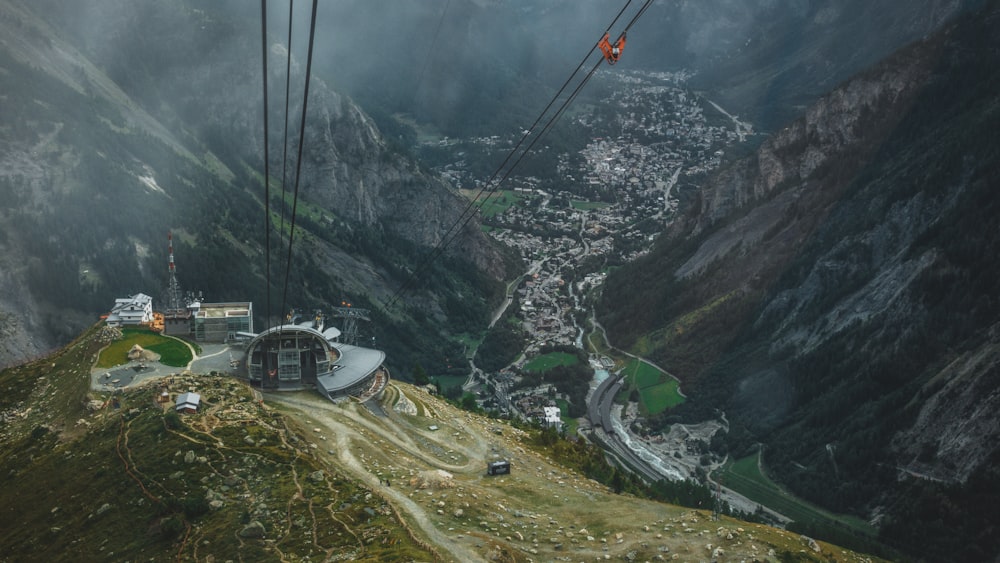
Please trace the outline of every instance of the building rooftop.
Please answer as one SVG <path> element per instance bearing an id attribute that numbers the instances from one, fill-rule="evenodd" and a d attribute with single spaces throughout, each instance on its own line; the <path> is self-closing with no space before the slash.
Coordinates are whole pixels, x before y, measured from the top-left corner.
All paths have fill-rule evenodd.
<path id="1" fill-rule="evenodd" d="M 190 308 L 194 310 L 197 317 L 206 318 L 206 317 L 217 318 L 233 316 L 249 316 L 252 305 L 250 302 L 227 302 L 225 303 L 201 303 L 193 304 Z"/>
<path id="2" fill-rule="evenodd" d="M 176 398 L 175 409 L 179 410 L 187 408 L 191 408 L 197 410 L 200 404 L 200 397 L 199 393 L 190 392 L 181 394 Z"/>
<path id="3" fill-rule="evenodd" d="M 332 374 L 324 375 L 317 378 L 317 384 L 323 387 L 328 393 L 332 395 L 350 387 L 367 377 L 381 366 L 385 359 L 385 353 L 378 350 L 345 344 L 333 344 L 340 354 L 340 358 L 334 363 L 334 370 Z"/>

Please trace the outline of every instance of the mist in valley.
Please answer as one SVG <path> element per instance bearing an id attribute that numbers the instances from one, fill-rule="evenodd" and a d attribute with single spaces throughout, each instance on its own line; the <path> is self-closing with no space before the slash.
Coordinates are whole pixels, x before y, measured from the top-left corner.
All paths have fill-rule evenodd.
<path id="1" fill-rule="evenodd" d="M 593 0 L 353 0 L 318 3 L 306 128 L 300 130 L 312 3 L 267 1 L 266 46 L 261 43 L 261 4 L 248 1 L 0 0 L 0 367 L 56 350 L 95 322 L 119 296 L 143 292 L 161 300 L 167 281 L 167 232 L 171 232 L 181 286 L 215 301 L 253 301 L 262 325 L 280 319 L 286 311 L 349 302 L 373 312 L 364 337 L 385 350 L 395 378 L 409 381 L 417 373 L 459 379 L 476 372 L 484 396 L 501 387 L 492 377 L 558 339 L 557 328 L 580 334 L 604 326 L 609 344 L 663 366 L 686 393 L 683 404 L 653 413 L 631 394 L 637 427 L 655 433 L 673 424 L 710 422 L 725 428 L 700 457 L 718 465 L 767 451 L 775 475 L 802 497 L 865 522 L 865 542 L 883 525 L 888 543 L 903 545 L 914 514 L 940 514 L 996 493 L 995 359 L 997 355 L 994 198 L 988 188 L 996 163 L 991 63 L 995 39 L 970 13 L 997 4 L 979 0 L 921 0 L 914 3 L 800 0 L 656 0 L 630 30 L 620 63 L 600 66 L 572 107 L 512 178 L 525 207 L 473 213 L 464 189 L 479 188 L 579 64 L 587 72 L 601 59 L 592 50 L 607 28 L 615 38 L 642 4 Z M 914 523 L 934 549 L 947 544 L 929 518 Z M 584 418 L 588 389 L 559 393 Z M 528 293 L 550 281 L 557 286 L 550 309 Z M 267 108 L 262 101 L 262 51 L 268 53 Z M 298 211 L 293 253 L 287 251 L 293 204 Z M 265 203 L 265 142 L 272 190 Z M 969 539 L 989 517 L 968 524 Z"/>

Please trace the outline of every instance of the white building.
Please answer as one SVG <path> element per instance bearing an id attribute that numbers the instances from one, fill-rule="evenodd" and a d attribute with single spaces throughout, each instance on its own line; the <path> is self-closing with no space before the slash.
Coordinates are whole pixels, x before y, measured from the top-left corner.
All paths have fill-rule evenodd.
<path id="1" fill-rule="evenodd" d="M 560 416 L 561 412 L 558 406 L 543 406 L 544 416 L 544 425 L 547 427 L 560 428 L 562 423 Z"/>
<path id="2" fill-rule="evenodd" d="M 138 293 L 127 298 L 119 298 L 115 300 L 115 303 L 107 319 L 107 325 L 112 326 L 137 325 L 151 323 L 153 319 L 152 298 L 142 293 Z"/>

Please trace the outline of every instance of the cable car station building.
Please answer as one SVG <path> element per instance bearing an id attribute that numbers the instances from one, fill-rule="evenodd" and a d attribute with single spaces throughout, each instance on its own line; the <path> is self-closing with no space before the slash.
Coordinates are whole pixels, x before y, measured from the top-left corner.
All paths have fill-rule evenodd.
<path id="1" fill-rule="evenodd" d="M 383 366 L 385 352 L 338 342 L 341 332 L 335 327 L 323 328 L 322 317 L 317 316 L 314 320 L 302 323 L 277 326 L 254 336 L 247 347 L 247 372 L 251 384 L 267 390 L 296 390 L 313 386 L 330 401 L 348 397 L 365 399 L 382 391 L 388 382 L 388 370 Z"/>

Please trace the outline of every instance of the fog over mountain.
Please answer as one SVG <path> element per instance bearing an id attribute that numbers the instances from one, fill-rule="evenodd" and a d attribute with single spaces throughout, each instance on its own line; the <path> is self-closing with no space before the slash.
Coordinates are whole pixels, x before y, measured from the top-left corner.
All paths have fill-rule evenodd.
<path id="1" fill-rule="evenodd" d="M 321 71 L 333 78 L 336 87 L 352 93 L 364 107 L 411 114 L 415 119 L 454 134 L 468 131 L 483 135 L 502 127 L 501 122 L 479 114 L 502 112 L 527 125 L 537 109 L 596 41 L 626 3 L 560 0 L 541 3 L 524 0 L 473 1 L 467 0 L 394 3 L 388 10 L 381 4 L 356 0 L 323 7 L 319 27 L 337 32 L 319 36 Z M 764 130 L 776 129 L 842 80 L 908 42 L 923 37 L 955 14 L 980 4 L 982 0 L 923 0 L 906 4 L 856 1 L 834 3 L 803 0 L 774 0 L 751 2 L 732 0 L 682 1 L 655 1 L 631 31 L 622 69 L 673 70 L 683 68 L 696 73 L 694 86 L 709 91 Z M 610 31 L 617 36 L 640 3 L 636 1 Z"/>
<path id="2" fill-rule="evenodd" d="M 166 233 L 174 230 L 181 285 L 217 300 L 249 299 L 265 303 L 261 177 L 263 140 L 260 80 L 259 18 L 220 6 L 205 10 L 174 4 L 110 2 L 68 8 L 56 2 L 43 20 L 44 4 L 5 3 L 7 94 L 13 111 L 5 114 L 5 186 L 11 206 L 5 226 L 8 265 L 4 296 L 10 359 L 33 355 L 67 338 L 112 304 L 115 296 L 143 291 L 159 297 L 165 284 Z M 276 289 L 275 306 L 311 307 L 310 302 L 371 304 L 387 300 L 410 276 L 409 271 L 452 228 L 465 202 L 398 148 L 388 145 L 369 117 L 352 102 L 317 79 L 313 82 L 299 185 L 307 207 L 300 208 L 298 254 L 291 272 L 298 281 L 287 295 Z M 436 293 L 453 284 L 475 283 L 478 288 L 451 300 L 474 312 L 485 306 L 493 286 L 477 277 L 498 278 L 505 266 L 496 247 L 471 225 L 458 233 L 446 256 L 432 265 L 455 273 L 434 276 Z M 272 176 L 287 176 L 285 204 L 275 200 L 274 224 L 290 218 L 293 167 L 283 168 L 282 116 L 285 50 L 277 39 L 271 43 L 272 134 L 270 144 Z M 400 331 L 400 346 L 455 355 L 455 342 L 422 343 L 399 324 L 386 324 L 378 330 Z M 417 301 L 432 317 L 439 315 L 438 296 L 425 293 Z M 279 260 L 287 255 L 276 232 L 273 278 L 284 279 Z M 294 96 L 301 100 L 303 68 L 293 64 Z M 298 126 L 290 125 L 288 154 L 296 156 Z M 326 272 L 307 289 L 301 280 L 304 271 Z M 448 264 L 449 256 L 458 256 L 469 265 Z M 297 116 L 300 102 L 292 102 L 289 115 Z"/>
<path id="3" fill-rule="evenodd" d="M 456 404 L 517 418 L 517 399 L 561 408 L 574 436 L 621 467 L 604 475 L 620 493 L 625 479 L 655 481 L 609 446 L 611 434 L 660 445 L 676 442 L 676 456 L 703 493 L 736 461 L 760 467 L 786 491 L 836 514 L 821 522 L 766 514 L 746 500 L 744 517 L 788 525 L 793 531 L 894 557 L 933 561 L 996 559 L 1000 521 L 1000 387 L 998 144 L 1000 2 L 996 0 L 825 1 L 813 0 L 656 0 L 630 30 L 621 62 L 601 66 L 568 111 L 489 204 L 475 210 L 476 193 L 623 8 L 624 18 L 609 28 L 616 36 L 642 3 L 592 0 L 320 1 L 306 127 L 299 132 L 310 4 L 297 1 L 288 45 L 288 3 L 268 1 L 266 45 L 262 45 L 260 4 L 241 0 L 0 0 L 0 368 L 57 350 L 96 323 L 118 297 L 145 292 L 161 303 L 167 281 L 167 232 L 172 233 L 179 283 L 210 301 L 253 301 L 258 324 L 270 326 L 292 309 L 311 310 L 348 302 L 372 312 L 363 336 L 383 350 L 396 382 L 431 377 Z M 622 368 L 636 356 L 658 365 L 656 385 L 680 384 L 677 402 L 652 410 L 636 375 Z M 621 427 L 601 424 L 594 368 L 629 385 L 608 394 Z M 40 449 L 52 422 L 19 429 L 17 456 Z M 4 422 L 44 409 L 21 392 L 0 407 Z M 536 547 L 515 542 L 513 532 L 499 551 L 518 561 Z M 434 421 L 433 407 L 404 415 L 423 433 Z M 535 371 L 525 364 L 548 353 L 571 364 Z M 268 63 L 268 108 L 262 103 L 262 50 Z M 802 559 L 837 556 L 804 543 Z M 264 146 L 269 150 L 270 199 L 265 199 Z M 297 223 L 290 259 L 287 246 L 293 204 Z M 501 454 L 483 441 L 475 455 Z"/>
<path id="4" fill-rule="evenodd" d="M 997 24 L 1000 9 L 995 2 L 984 11 L 900 51 L 843 83 L 766 141 L 751 156 L 724 167 L 700 187 L 696 201 L 646 256 L 608 277 L 598 317 L 621 346 L 642 353 L 677 374 L 690 399 L 651 424 L 725 418 L 729 423 L 728 445 L 737 457 L 763 448 L 771 472 L 798 493 L 835 510 L 858 514 L 879 523 L 884 538 L 899 545 L 935 546 L 933 559 L 990 560 L 998 546 L 972 539 L 991 523 L 998 482 L 995 468 L 1000 449 L 1000 420 L 997 416 L 998 310 L 997 162 Z M 928 515 L 942 515 L 950 504 L 964 506 L 969 518 L 957 526 L 939 526 Z M 948 540 L 964 544 L 963 557 L 948 553 Z"/>
<path id="5" fill-rule="evenodd" d="M 205 159 L 203 171 L 227 184 L 247 189 L 243 160 L 260 174 L 261 138 L 258 73 L 259 6 L 237 1 L 195 5 L 104 1 L 95 3 L 10 3 L 5 7 L 6 53 L 73 95 L 41 102 L 53 110 L 34 116 L 5 111 L 6 177 L 22 197 L 32 196 L 56 224 L 67 224 L 66 208 L 39 194 L 38 186 L 81 184 L 74 194 L 84 198 L 95 182 L 81 178 L 79 167 L 101 164 L 91 158 L 59 159 L 63 129 L 73 121 L 59 115 L 68 105 L 98 121 L 129 148 L 111 153 L 127 157 L 117 163 L 99 159 L 139 181 L 150 161 L 134 152 L 147 141 L 166 144 L 168 151 L 150 146 L 161 158 L 168 153 L 183 155 L 182 166 Z M 338 171 L 323 164 L 325 145 L 309 142 L 316 153 L 304 167 L 303 190 L 323 205 L 338 197 L 337 214 L 369 226 L 385 202 L 343 175 L 369 168 L 359 159 L 369 145 L 403 149 L 417 138 L 409 123 L 448 135 L 504 134 L 525 126 L 621 9 L 601 2 L 453 2 L 398 3 L 336 2 L 318 11 L 314 73 L 317 80 L 315 112 L 328 112 L 324 98 L 345 109 L 339 97 L 348 93 L 373 119 L 354 113 L 366 140 L 352 145 L 353 125 L 315 133 L 337 145 L 336 158 L 354 154 Z M 655 2 L 630 32 L 629 55 L 618 68 L 689 69 L 700 88 L 707 88 L 767 130 L 798 111 L 788 100 L 804 103 L 891 48 L 923 34 L 964 7 L 960 2 L 926 2 L 903 11 L 888 4 L 832 7 L 810 2 Z M 146 235 L 114 226 L 123 217 L 88 210 L 73 229 L 111 229 L 84 248 L 51 240 L 56 249 L 40 248 L 34 262 L 22 260 L 16 250 L 6 253 L 16 265 L 5 268 L 9 288 L 23 287 L 27 273 L 49 279 L 26 298 L 16 289 L 7 292 L 9 358 L 29 356 L 68 338 L 116 294 L 162 287 L 163 231 L 186 227 L 163 212 L 137 222 Z M 282 45 L 287 32 L 287 5 L 270 2 L 271 69 L 272 155 L 279 154 L 283 76 Z M 77 280 L 48 273 L 48 264 L 77 262 L 84 271 L 95 253 L 122 256 L 117 246 L 130 237 L 142 258 L 125 270 Z M 394 212 L 386 228 L 422 244 L 435 243 L 450 223 L 413 220 L 426 215 Z M 296 115 L 305 58 L 308 6 L 300 1 L 293 18 L 292 116 Z M 238 293 L 191 271 L 180 256 L 182 283 L 220 297 Z M 341 175 L 343 191 L 318 196 L 310 177 L 319 171 Z M 180 197 L 167 203 L 174 216 L 192 217 L 190 209 L 212 212 Z M 837 42 L 838 30 L 854 30 L 858 18 L 880 30 Z M 71 295 L 83 293 L 45 314 L 53 294 Z M 50 155 L 45 162 L 24 143 L 35 144 Z M 357 299 L 363 283 L 340 293 Z M 53 89 L 31 80 L 18 79 L 26 87 Z M 107 115 L 84 107 L 89 96 Z M 16 80 L 18 70 L 10 68 L 7 80 Z M 631 11 L 610 30 L 622 28 Z M 123 117 L 131 131 L 114 123 Z M 292 155 L 297 137 L 292 121 Z M 127 137 L 144 135 L 138 144 Z"/>

